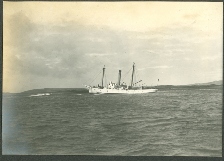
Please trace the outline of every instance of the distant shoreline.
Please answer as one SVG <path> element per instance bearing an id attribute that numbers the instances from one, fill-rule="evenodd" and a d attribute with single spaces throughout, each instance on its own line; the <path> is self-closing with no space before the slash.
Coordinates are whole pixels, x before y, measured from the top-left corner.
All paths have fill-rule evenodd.
<path id="1" fill-rule="evenodd" d="M 3 94 L 21 94 L 36 93 L 40 92 L 43 93 L 54 93 L 58 92 L 73 93 L 88 93 L 88 89 L 84 88 L 44 88 L 42 89 L 33 89 L 21 92 L 13 93 L 7 92 L 3 92 Z M 146 86 L 143 88 L 147 89 L 151 88 L 155 88 L 160 90 L 161 89 L 167 89 L 171 90 L 180 89 L 208 89 L 212 88 L 213 89 L 222 88 L 223 85 L 212 84 L 206 85 L 199 85 L 195 84 L 193 85 L 166 85 L 150 86 Z"/>
<path id="2" fill-rule="evenodd" d="M 211 84 L 209 85 L 165 85 L 153 86 L 154 88 L 161 89 L 194 89 L 209 88 L 218 88 L 224 86 L 222 85 Z"/>

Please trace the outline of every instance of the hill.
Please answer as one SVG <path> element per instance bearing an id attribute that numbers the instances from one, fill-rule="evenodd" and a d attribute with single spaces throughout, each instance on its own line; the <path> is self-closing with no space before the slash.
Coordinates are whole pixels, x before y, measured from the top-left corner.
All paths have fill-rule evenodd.
<path id="1" fill-rule="evenodd" d="M 206 83 L 201 83 L 191 84 L 194 85 L 223 85 L 223 81 L 221 80 L 217 81 L 214 81 Z"/>
<path id="2" fill-rule="evenodd" d="M 155 88 L 160 89 L 184 89 L 188 88 L 192 89 L 203 88 L 222 88 L 223 82 L 222 80 L 218 80 L 220 81 L 216 81 L 205 83 L 199 83 L 187 85 L 165 85 L 151 86 L 147 86 L 143 88 L 145 89 Z M 19 93 L 22 94 L 28 94 L 45 93 L 61 93 L 59 92 L 68 93 L 88 93 L 88 90 L 85 88 L 45 88 L 43 89 L 34 89 L 22 92 Z M 5 95 L 10 94 L 14 94 L 12 93 L 2 93 Z"/>

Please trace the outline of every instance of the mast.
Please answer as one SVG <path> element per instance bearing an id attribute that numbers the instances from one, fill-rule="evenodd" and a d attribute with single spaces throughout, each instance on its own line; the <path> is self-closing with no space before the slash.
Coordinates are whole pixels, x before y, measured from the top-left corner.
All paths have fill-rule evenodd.
<path id="1" fill-rule="evenodd" d="M 133 86 L 133 80 L 135 69 L 135 63 L 133 63 L 132 78 L 131 81 L 131 86 Z"/>
<path id="2" fill-rule="evenodd" d="M 118 79 L 118 85 L 120 85 L 121 77 L 121 70 L 119 70 Z"/>
<path id="3" fill-rule="evenodd" d="M 103 82 L 105 71 L 105 64 L 103 68 L 103 69 L 102 82 L 102 88 L 103 86 Z"/>

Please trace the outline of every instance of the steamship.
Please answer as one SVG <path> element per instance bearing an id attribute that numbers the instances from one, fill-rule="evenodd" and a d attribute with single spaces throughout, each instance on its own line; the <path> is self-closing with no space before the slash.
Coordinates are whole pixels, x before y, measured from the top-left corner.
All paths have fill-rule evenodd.
<path id="1" fill-rule="evenodd" d="M 121 70 L 119 70 L 118 81 L 118 83 L 113 83 L 110 81 L 108 85 L 104 85 L 105 69 L 106 69 L 104 65 L 103 70 L 102 81 L 101 85 L 95 86 L 85 85 L 85 86 L 89 91 L 89 93 L 98 94 L 137 94 L 150 93 L 155 92 L 159 89 L 145 89 L 144 86 L 138 86 L 137 84 L 141 82 L 143 80 L 137 81 L 139 82 L 134 82 L 135 70 L 135 63 L 133 63 L 132 70 L 131 80 L 131 84 L 130 85 L 126 85 L 123 81 L 123 83 L 121 83 Z"/>

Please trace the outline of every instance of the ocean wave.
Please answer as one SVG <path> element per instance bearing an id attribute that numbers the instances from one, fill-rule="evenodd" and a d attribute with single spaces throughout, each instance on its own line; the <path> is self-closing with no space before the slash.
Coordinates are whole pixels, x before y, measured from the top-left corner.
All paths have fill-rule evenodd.
<path id="1" fill-rule="evenodd" d="M 179 91 L 172 90 L 167 93 L 159 92 L 154 95 L 116 95 L 108 95 L 94 96 L 99 94 L 91 94 L 85 93 L 79 90 L 75 91 L 66 90 L 60 91 L 58 90 L 54 91 L 33 91 L 29 93 L 17 94 L 10 99 L 8 98 L 3 100 L 3 113 L 4 119 L 9 112 L 13 112 L 13 119 L 9 119 L 9 126 L 7 123 L 7 128 L 12 129 L 8 132 L 18 133 L 19 137 L 15 136 L 15 139 L 11 137 L 13 142 L 17 143 L 16 150 L 19 150 L 20 143 L 24 141 L 33 147 L 28 153 L 29 155 L 60 154 L 79 155 L 83 154 L 88 155 L 109 155 L 150 156 L 215 156 L 220 157 L 222 146 L 222 90 L 214 91 L 199 92 L 195 90 Z M 14 143 L 10 147 L 13 155 Z M 13 135 L 7 133 L 3 135 Z M 3 147 L 3 151 L 8 150 Z M 20 154 L 26 154 L 24 151 Z"/>
<path id="2" fill-rule="evenodd" d="M 43 96 L 47 96 L 51 94 L 49 93 L 43 93 L 41 94 L 31 95 L 28 97 L 34 97 Z"/>
<path id="3" fill-rule="evenodd" d="M 97 94 L 93 94 L 96 95 L 101 95 L 105 93 L 99 93 Z"/>

